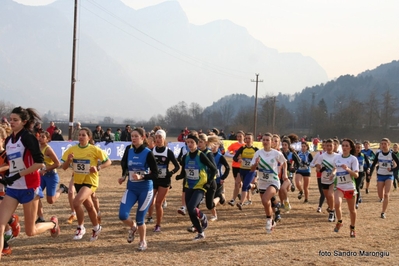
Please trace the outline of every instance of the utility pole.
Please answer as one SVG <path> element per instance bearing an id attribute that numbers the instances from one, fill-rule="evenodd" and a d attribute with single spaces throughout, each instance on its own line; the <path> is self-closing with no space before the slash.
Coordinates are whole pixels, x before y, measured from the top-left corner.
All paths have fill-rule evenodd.
<path id="1" fill-rule="evenodd" d="M 77 39 L 76 35 L 77 31 L 77 12 L 78 0 L 75 0 L 74 11 L 74 21 L 73 40 L 72 61 L 72 65 L 71 84 L 70 105 L 69 126 L 69 130 L 68 139 L 71 140 L 72 138 L 72 133 L 74 121 L 74 101 L 75 87 L 76 79 L 75 75 L 76 71 L 76 43 Z"/>
<path id="2" fill-rule="evenodd" d="M 255 99 L 254 116 L 254 130 L 253 134 L 255 139 L 257 135 L 257 108 L 258 92 L 258 84 L 259 82 L 263 82 L 263 80 L 258 80 L 259 74 L 255 73 L 256 77 L 256 80 L 251 79 L 251 82 L 256 82 L 256 88 Z"/>
<path id="3" fill-rule="evenodd" d="M 273 101 L 273 114 L 272 129 L 272 134 L 276 133 L 275 132 L 275 115 L 276 103 L 277 99 L 276 101 L 276 96 L 272 96 L 274 97 L 271 97 Z"/>

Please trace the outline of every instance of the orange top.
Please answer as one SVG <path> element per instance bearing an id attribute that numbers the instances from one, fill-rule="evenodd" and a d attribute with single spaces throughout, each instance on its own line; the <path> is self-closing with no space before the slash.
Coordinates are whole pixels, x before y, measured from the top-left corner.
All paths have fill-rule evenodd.
<path id="1" fill-rule="evenodd" d="M 236 143 L 232 143 L 228 148 L 228 151 L 233 157 L 235 154 L 239 149 L 241 147 L 245 145 L 245 143 L 242 143 L 242 144 L 238 142 L 234 142 Z M 240 168 L 241 164 L 242 163 L 233 161 L 232 163 L 232 167 L 239 168 Z"/>

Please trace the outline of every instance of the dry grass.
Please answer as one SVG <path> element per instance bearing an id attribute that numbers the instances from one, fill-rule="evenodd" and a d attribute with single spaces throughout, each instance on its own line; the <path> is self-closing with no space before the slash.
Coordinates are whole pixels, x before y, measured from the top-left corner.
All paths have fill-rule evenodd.
<path id="1" fill-rule="evenodd" d="M 126 185 L 116 183 L 120 173 L 120 167 L 115 165 L 101 171 L 100 187 L 97 193 L 100 199 L 103 223 L 103 230 L 97 242 L 89 242 L 89 231 L 80 242 L 72 240 L 76 225 L 69 225 L 65 222 L 69 215 L 67 197 L 64 193 L 54 205 L 44 204 L 47 219 L 56 214 L 61 222 L 61 235 L 56 239 L 51 238 L 48 233 L 30 238 L 23 234 L 13 243 L 13 254 L 9 257 L 2 257 L 2 263 L 12 262 L 22 265 L 189 265 L 263 265 L 272 263 L 278 265 L 294 264 L 299 265 L 354 265 L 378 263 L 384 265 L 392 265 L 397 264 L 399 246 L 397 217 L 399 213 L 398 204 L 399 192 L 392 192 L 386 220 L 380 219 L 381 203 L 378 202 L 375 179 L 372 180 L 370 194 L 363 196 L 363 201 L 358 211 L 357 228 L 357 236 L 354 240 L 349 237 L 349 214 L 345 203 L 343 207 L 344 226 L 338 234 L 333 232 L 334 224 L 327 222 L 326 203 L 323 207 L 323 213 L 317 213 L 318 193 L 316 179 L 313 174 L 311 181 L 310 204 L 303 204 L 296 199 L 297 192 L 290 193 L 291 203 L 293 208 L 289 214 L 283 214 L 283 219 L 271 234 L 265 233 L 265 215 L 257 194 L 253 196 L 253 204 L 242 211 L 228 205 L 218 207 L 218 221 L 211 222 L 206 232 L 206 239 L 199 242 L 192 242 L 194 235 L 185 230 L 191 224 L 188 216 L 184 217 L 176 213 L 181 204 L 181 182 L 173 181 L 173 187 L 168 196 L 168 206 L 165 210 L 161 233 L 152 233 L 153 224 L 147 227 L 148 249 L 144 252 L 137 251 L 137 238 L 131 245 L 126 242 L 127 229 L 118 219 L 119 202 Z M 389 256 L 381 257 L 360 256 L 359 250 L 389 252 Z M 231 197 L 234 179 L 230 176 L 226 182 L 227 200 Z M 334 251 L 351 251 L 356 253 L 356 257 L 334 256 Z M 61 182 L 67 183 L 71 175 L 70 171 L 60 171 Z M 320 251 L 330 251 L 332 256 L 319 256 Z M 86 228 L 91 229 L 88 217 L 85 216 Z M 21 215 L 21 207 L 17 211 Z"/>

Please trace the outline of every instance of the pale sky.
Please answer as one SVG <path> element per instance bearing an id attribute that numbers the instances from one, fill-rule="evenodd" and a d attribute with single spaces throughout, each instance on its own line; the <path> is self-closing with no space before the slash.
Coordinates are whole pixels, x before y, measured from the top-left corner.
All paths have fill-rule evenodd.
<path id="1" fill-rule="evenodd" d="M 219 19 L 227 19 L 246 28 L 253 37 L 259 40 L 267 47 L 276 49 L 280 52 L 296 52 L 313 58 L 325 69 L 330 79 L 347 74 L 356 75 L 365 70 L 374 68 L 384 63 L 399 59 L 399 0 L 304 0 L 214 0 L 177 0 L 185 12 L 190 23 L 200 25 Z M 164 0 L 120 0 L 134 9 L 138 9 L 164 2 Z M 40 5 L 54 2 L 54 0 L 13 0 L 20 3 L 32 5 Z"/>

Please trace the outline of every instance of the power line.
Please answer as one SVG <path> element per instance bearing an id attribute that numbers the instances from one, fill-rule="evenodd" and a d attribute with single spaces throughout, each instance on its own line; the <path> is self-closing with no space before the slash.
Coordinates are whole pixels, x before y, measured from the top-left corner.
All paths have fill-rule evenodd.
<path id="1" fill-rule="evenodd" d="M 208 65 L 206 67 L 199 65 L 176 56 L 149 43 L 133 35 L 129 32 L 116 25 L 103 17 L 89 9 L 88 7 L 82 6 L 84 9 L 103 20 L 109 24 L 117 28 L 127 34 L 138 40 L 155 49 L 179 60 L 197 67 L 219 74 L 230 76 L 232 77 L 245 79 L 248 77 L 241 76 L 231 73 L 225 71 L 233 71 L 245 73 L 251 73 L 238 70 L 231 69 L 219 66 L 213 63 L 201 60 L 178 50 L 156 39 L 144 32 L 138 29 L 127 22 L 121 18 L 109 11 L 100 5 L 90 0 L 86 0 L 90 3 L 94 5 L 101 10 L 114 18 L 120 21 L 142 34 L 160 44 L 184 57 L 197 63 Z"/>

